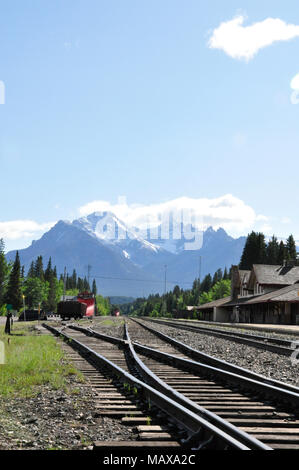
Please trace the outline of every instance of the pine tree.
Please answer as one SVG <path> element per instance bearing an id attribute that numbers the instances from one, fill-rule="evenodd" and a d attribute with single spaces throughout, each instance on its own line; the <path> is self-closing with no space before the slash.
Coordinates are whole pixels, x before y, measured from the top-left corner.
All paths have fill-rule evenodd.
<path id="1" fill-rule="evenodd" d="M 45 281 L 48 281 L 49 282 L 53 273 L 52 268 L 52 263 L 51 258 L 50 256 L 47 267 L 45 271 L 44 276 Z"/>
<path id="2" fill-rule="evenodd" d="M 286 247 L 283 241 L 281 240 L 280 244 L 279 242 L 278 259 L 278 264 L 283 265 L 283 264 L 286 259 Z"/>
<path id="3" fill-rule="evenodd" d="M 90 286 L 88 282 L 86 277 L 84 277 L 83 284 L 84 291 L 90 291 Z"/>
<path id="4" fill-rule="evenodd" d="M 77 286 L 77 290 L 78 288 L 79 292 L 81 292 L 85 290 L 84 287 L 84 281 L 79 277 L 78 276 Z"/>
<path id="5" fill-rule="evenodd" d="M 212 283 L 213 285 L 214 286 L 217 282 L 222 280 L 223 274 L 221 269 L 218 269 L 215 273 L 213 277 Z"/>
<path id="6" fill-rule="evenodd" d="M 35 271 L 34 262 L 32 261 L 29 269 L 27 274 L 27 278 L 31 278 L 35 277 Z"/>
<path id="7" fill-rule="evenodd" d="M 5 247 L 4 240 L 0 238 L 0 307 L 2 306 L 4 299 L 5 291 L 6 287 L 6 283 L 8 271 L 8 265 L 6 261 L 5 254 L 4 249 L 5 251 Z"/>
<path id="8" fill-rule="evenodd" d="M 265 237 L 263 233 L 257 233 L 253 231 L 248 236 L 242 254 L 240 263 L 239 268 L 245 270 L 251 270 L 253 264 L 262 264 L 266 262 L 266 246 Z"/>
<path id="9" fill-rule="evenodd" d="M 20 260 L 18 251 L 17 250 L 14 263 L 10 274 L 7 291 L 5 295 L 5 302 L 12 305 L 13 309 L 18 310 L 21 308 L 23 302 L 22 297 L 21 285 L 20 270 L 21 272 Z"/>
<path id="10" fill-rule="evenodd" d="M 42 256 L 38 256 L 37 260 L 36 260 L 34 268 L 35 272 L 35 277 L 39 278 L 42 281 L 44 281 L 43 261 Z"/>
<path id="11" fill-rule="evenodd" d="M 97 287 L 95 279 L 93 279 L 92 288 L 92 292 L 94 295 L 95 297 L 97 294 Z"/>
<path id="12" fill-rule="evenodd" d="M 46 310 L 51 311 L 55 311 L 57 306 L 57 288 L 58 282 L 52 271 L 49 281 L 49 288 L 48 293 L 47 300 L 45 304 Z"/>
<path id="13" fill-rule="evenodd" d="M 226 267 L 225 268 L 223 276 L 223 280 L 227 280 L 230 279 L 229 274 Z"/>
<path id="14" fill-rule="evenodd" d="M 75 269 L 73 270 L 72 279 L 72 288 L 75 289 L 76 289 L 77 285 L 77 275 Z"/>
<path id="15" fill-rule="evenodd" d="M 212 278 L 210 274 L 207 274 L 203 280 L 201 284 L 200 290 L 202 292 L 200 293 L 205 292 L 209 292 L 212 287 Z"/>
<path id="16" fill-rule="evenodd" d="M 287 240 L 286 245 L 287 255 L 287 259 L 290 260 L 294 261 L 297 259 L 297 255 L 296 244 L 293 235 L 290 235 Z"/>
<path id="17" fill-rule="evenodd" d="M 266 260 L 267 264 L 275 265 L 279 263 L 279 244 L 277 238 L 273 235 L 271 240 L 268 243 L 266 249 Z"/>

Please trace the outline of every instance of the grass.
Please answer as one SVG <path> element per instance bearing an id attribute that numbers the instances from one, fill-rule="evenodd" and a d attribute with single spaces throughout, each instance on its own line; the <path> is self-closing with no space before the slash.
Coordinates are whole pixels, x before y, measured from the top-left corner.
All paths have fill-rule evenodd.
<path id="1" fill-rule="evenodd" d="M 82 380 L 79 373 L 75 367 L 66 360 L 64 353 L 57 342 L 55 338 L 47 335 L 37 335 L 35 331 L 33 322 L 29 322 L 25 324 L 20 324 L 14 323 L 11 336 L 4 334 L 4 327 L 0 327 L 0 341 L 3 341 L 5 346 L 5 363 L 0 365 L 0 397 L 31 397 L 36 395 L 39 391 L 38 386 L 47 385 L 53 389 L 62 389 L 67 392 L 67 382 L 66 378 L 71 375 L 78 375 L 78 378 Z"/>

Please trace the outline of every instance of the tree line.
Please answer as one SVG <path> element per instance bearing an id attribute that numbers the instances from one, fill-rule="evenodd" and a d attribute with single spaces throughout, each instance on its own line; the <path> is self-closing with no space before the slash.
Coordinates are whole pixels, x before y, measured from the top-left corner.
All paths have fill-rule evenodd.
<path id="1" fill-rule="evenodd" d="M 252 231 L 247 237 L 239 265 L 240 269 L 248 270 L 252 269 L 253 264 L 259 264 L 282 265 L 286 262 L 292 261 L 294 264 L 298 264 L 296 243 L 292 234 L 287 239 L 285 243 L 283 240 L 279 241 L 275 235 L 267 242 L 264 234 L 260 232 L 256 232 Z"/>
<path id="2" fill-rule="evenodd" d="M 207 274 L 202 281 L 195 279 L 191 289 L 184 289 L 176 285 L 173 290 L 163 294 L 153 294 L 146 298 L 139 298 L 128 304 L 121 305 L 120 309 L 123 314 L 128 314 L 138 316 L 144 316 L 159 317 L 157 316 L 171 317 L 173 312 L 178 311 L 185 310 L 187 306 L 195 306 L 230 295 L 231 282 L 230 281 L 230 271 L 219 269 L 213 275 Z"/>
<path id="3" fill-rule="evenodd" d="M 97 294 L 97 286 L 94 278 L 91 289 L 86 277 L 80 278 L 74 269 L 72 275 L 62 273 L 58 279 L 56 266 L 52 267 L 52 261 L 50 256 L 45 270 L 42 256 L 38 256 L 31 264 L 26 275 L 24 266 L 21 266 L 19 254 L 17 250 L 14 262 L 7 262 L 5 255 L 5 245 L 3 239 L 0 239 L 0 315 L 6 314 L 7 305 L 11 305 L 13 310 L 19 311 L 23 308 L 24 302 L 27 309 L 35 309 L 39 308 L 48 312 L 55 312 L 57 308 L 57 304 L 60 300 L 63 294 L 74 296 L 83 291 L 91 291 L 96 297 L 99 308 L 99 313 L 105 315 L 110 314 L 110 304 L 109 299 L 105 299 L 101 296 Z"/>

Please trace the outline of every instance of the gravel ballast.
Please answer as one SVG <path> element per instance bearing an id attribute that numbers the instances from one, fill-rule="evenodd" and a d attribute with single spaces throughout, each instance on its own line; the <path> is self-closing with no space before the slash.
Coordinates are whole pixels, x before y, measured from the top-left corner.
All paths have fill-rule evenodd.
<path id="1" fill-rule="evenodd" d="M 299 362 L 292 361 L 291 358 L 245 345 L 239 344 L 229 340 L 210 336 L 207 334 L 186 331 L 152 322 L 149 323 L 155 329 L 202 352 L 265 376 L 274 379 L 297 386 L 299 386 Z"/>

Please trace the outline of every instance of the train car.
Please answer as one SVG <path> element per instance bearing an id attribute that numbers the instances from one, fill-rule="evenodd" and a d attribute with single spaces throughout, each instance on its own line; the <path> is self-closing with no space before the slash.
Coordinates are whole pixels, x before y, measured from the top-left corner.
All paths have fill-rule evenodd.
<path id="1" fill-rule="evenodd" d="M 86 292 L 78 293 L 78 296 L 72 299 L 59 302 L 57 306 L 57 314 L 63 319 L 69 319 L 73 317 L 75 319 L 88 317 L 91 318 L 95 315 L 95 299 L 92 293 Z"/>
<path id="2" fill-rule="evenodd" d="M 116 308 L 116 310 L 115 308 L 111 314 L 113 316 L 117 316 L 115 317 L 120 316 L 120 312 L 119 309 Z"/>
<path id="3" fill-rule="evenodd" d="M 93 294 L 87 291 L 81 293 L 79 293 L 77 297 L 77 301 L 81 303 L 86 305 L 87 308 L 84 316 L 89 317 L 93 317 L 95 314 L 95 299 Z"/>
<path id="4" fill-rule="evenodd" d="M 73 317 L 74 319 L 81 318 L 85 315 L 86 311 L 86 305 L 79 302 L 75 300 L 66 300 L 64 301 L 60 301 L 57 306 L 57 313 L 61 318 L 62 320 L 69 319 Z"/>

